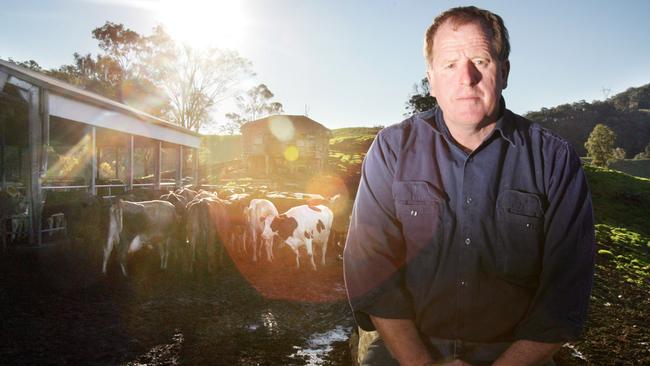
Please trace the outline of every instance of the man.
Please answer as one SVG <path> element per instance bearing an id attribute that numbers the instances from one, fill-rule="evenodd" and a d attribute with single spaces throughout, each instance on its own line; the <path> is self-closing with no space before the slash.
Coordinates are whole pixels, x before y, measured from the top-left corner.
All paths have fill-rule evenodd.
<path id="1" fill-rule="evenodd" d="M 431 94 L 437 99 L 438 107 L 380 131 L 365 159 L 344 255 L 345 278 L 349 299 L 360 328 L 378 331 L 380 338 L 370 346 L 365 365 L 423 365 L 436 364 L 553 365 L 552 356 L 564 342 L 577 339 L 582 332 L 592 282 L 595 245 L 591 198 L 579 158 L 566 141 L 506 109 L 501 93 L 506 87 L 510 69 L 508 33 L 500 16 L 474 7 L 452 8 L 437 17 L 426 33 L 424 46 Z"/>

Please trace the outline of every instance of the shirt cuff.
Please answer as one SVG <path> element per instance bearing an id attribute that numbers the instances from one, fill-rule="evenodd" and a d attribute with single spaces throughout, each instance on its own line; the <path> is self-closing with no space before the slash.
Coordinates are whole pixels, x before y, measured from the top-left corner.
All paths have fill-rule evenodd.
<path id="1" fill-rule="evenodd" d="M 351 302 L 354 316 L 357 323 L 364 331 L 374 331 L 375 327 L 370 319 L 369 315 L 390 319 L 414 319 L 414 313 L 412 303 L 409 297 L 402 288 L 395 288 L 388 290 L 377 289 L 370 292 L 361 298 Z"/>

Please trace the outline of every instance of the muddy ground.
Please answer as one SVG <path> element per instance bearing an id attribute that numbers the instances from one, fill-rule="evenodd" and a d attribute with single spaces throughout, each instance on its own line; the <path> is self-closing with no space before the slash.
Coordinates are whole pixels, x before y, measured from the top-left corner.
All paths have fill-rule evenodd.
<path id="1" fill-rule="evenodd" d="M 155 253 L 142 250 L 129 259 L 130 276 L 127 280 L 121 276 L 117 264 L 113 262 L 107 276 L 100 275 L 100 254 L 96 249 L 92 255 L 81 255 L 90 245 L 79 243 L 43 249 L 15 251 L 0 258 L 0 311 L 3 317 L 0 332 L 0 365 L 135 365 L 351 365 L 348 341 L 353 324 L 345 297 L 340 262 L 333 253 L 326 266 L 313 271 L 306 265 L 296 271 L 292 252 L 277 250 L 274 263 L 252 263 L 249 258 L 233 261 L 226 259 L 223 266 L 214 274 L 203 273 L 192 275 L 176 270 L 160 271 Z"/>
<path id="2" fill-rule="evenodd" d="M 253 263 L 247 258 L 226 261 L 217 273 L 190 275 L 177 270 L 160 271 L 154 252 L 140 251 L 129 260 L 131 275 L 128 279 L 122 278 L 116 263 L 112 262 L 107 277 L 100 274 L 101 245 L 78 243 L 35 250 L 16 250 L 0 257 L 0 311 L 2 315 L 0 331 L 0 365 L 348 365 L 352 365 L 348 340 L 353 330 L 353 322 L 346 302 L 340 262 L 332 252 L 327 265 L 313 272 L 303 259 L 303 269 L 296 270 L 293 254 L 287 249 L 276 249 L 275 262 Z M 650 338 L 648 334 L 650 299 L 648 283 L 636 284 L 627 282 L 609 259 L 598 257 L 595 281 L 585 339 L 564 347 L 555 357 L 556 365 L 650 365 Z"/>

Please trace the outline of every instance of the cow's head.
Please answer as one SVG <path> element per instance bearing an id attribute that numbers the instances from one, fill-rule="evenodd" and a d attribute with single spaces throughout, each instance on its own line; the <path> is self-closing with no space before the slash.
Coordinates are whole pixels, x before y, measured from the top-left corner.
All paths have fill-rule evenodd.
<path id="1" fill-rule="evenodd" d="M 298 226 L 298 224 L 295 218 L 287 216 L 283 214 L 278 216 L 268 216 L 265 218 L 264 229 L 262 235 L 264 239 L 268 240 L 272 239 L 272 237 L 277 235 L 283 241 L 292 235 L 294 231 Z"/>

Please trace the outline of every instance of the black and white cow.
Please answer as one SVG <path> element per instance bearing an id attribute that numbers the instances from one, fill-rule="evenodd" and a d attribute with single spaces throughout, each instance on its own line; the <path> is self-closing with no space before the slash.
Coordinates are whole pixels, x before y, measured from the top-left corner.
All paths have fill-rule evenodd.
<path id="1" fill-rule="evenodd" d="M 313 269 L 316 270 L 316 266 L 313 258 L 313 243 L 319 243 L 322 247 L 322 265 L 325 265 L 325 261 L 328 241 L 333 219 L 333 213 L 327 206 L 321 205 L 314 206 L 302 205 L 290 209 L 278 216 L 272 217 L 266 217 L 264 225 L 264 230 L 262 235 L 265 240 L 272 240 L 274 236 L 277 236 L 295 252 L 297 268 L 300 268 L 299 251 L 300 246 L 305 246 L 308 255 Z"/>

